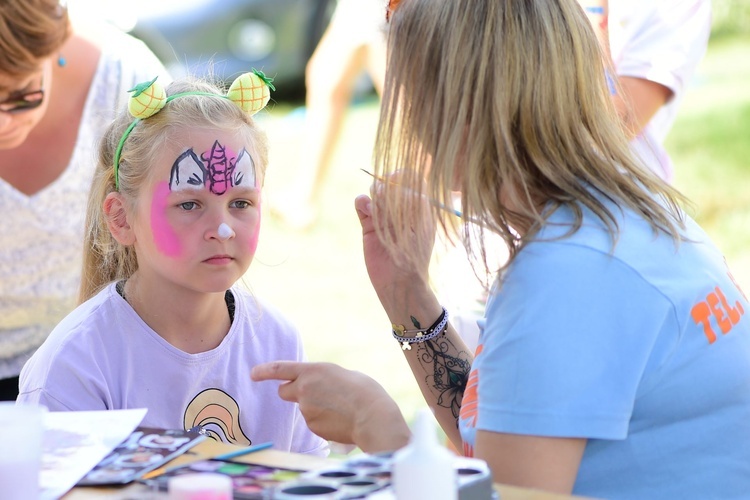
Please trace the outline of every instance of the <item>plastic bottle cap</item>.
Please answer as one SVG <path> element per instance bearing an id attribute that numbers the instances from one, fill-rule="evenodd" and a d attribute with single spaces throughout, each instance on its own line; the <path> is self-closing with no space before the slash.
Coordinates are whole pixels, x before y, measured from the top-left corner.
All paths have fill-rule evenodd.
<path id="1" fill-rule="evenodd" d="M 392 483 L 394 492 L 398 500 L 411 500 L 419 498 L 428 498 L 432 500 L 456 500 L 458 488 L 455 455 L 439 442 L 437 436 L 434 417 L 428 409 L 422 409 L 417 415 L 412 428 L 412 438 L 409 444 L 395 453 L 392 468 Z"/>

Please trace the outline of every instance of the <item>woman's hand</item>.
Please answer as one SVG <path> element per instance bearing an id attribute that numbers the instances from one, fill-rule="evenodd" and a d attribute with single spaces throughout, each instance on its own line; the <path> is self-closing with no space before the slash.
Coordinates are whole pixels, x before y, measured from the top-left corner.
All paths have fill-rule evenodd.
<path id="1" fill-rule="evenodd" d="M 345 369 L 337 365 L 329 363 L 310 363 L 286 361 L 277 361 L 255 366 L 250 374 L 253 381 L 278 380 L 285 381 L 279 387 L 279 395 L 283 400 L 299 403 L 299 408 L 311 430 L 325 439 L 347 444 L 355 444 L 365 452 L 372 453 L 395 450 L 407 444 L 409 439 L 409 429 L 396 403 L 376 381 L 362 373 Z"/>
<path id="2" fill-rule="evenodd" d="M 355 199 L 355 206 L 362 228 L 364 258 L 370 280 L 386 312 L 392 321 L 402 321 L 417 313 L 425 304 L 429 304 L 430 313 L 425 316 L 431 320 L 439 315 L 440 309 L 428 284 L 431 253 L 435 235 L 435 226 L 430 214 L 430 209 L 426 199 L 422 213 L 426 215 L 422 220 L 415 219 L 410 241 L 396 241 L 397 248 L 395 253 L 390 252 L 380 238 L 376 229 L 376 220 L 384 227 L 383 231 L 390 231 L 391 225 L 380 208 L 377 185 L 373 189 L 374 200 L 364 194 Z M 375 217 L 375 209 L 381 217 Z"/>

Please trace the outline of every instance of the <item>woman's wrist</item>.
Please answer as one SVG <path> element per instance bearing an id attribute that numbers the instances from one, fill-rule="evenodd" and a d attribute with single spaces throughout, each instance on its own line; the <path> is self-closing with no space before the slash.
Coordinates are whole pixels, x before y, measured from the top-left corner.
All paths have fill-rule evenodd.
<path id="1" fill-rule="evenodd" d="M 443 308 L 434 293 L 427 285 L 423 287 L 413 287 L 409 289 L 401 289 L 392 291 L 386 294 L 379 294 L 380 301 L 392 325 L 403 326 L 405 330 L 424 329 L 432 325 L 443 312 Z"/>
<path id="2" fill-rule="evenodd" d="M 392 323 L 392 334 L 394 339 L 398 341 L 403 350 L 411 350 L 413 344 L 430 341 L 446 332 L 448 324 L 448 311 L 443 307 L 441 314 L 430 326 L 425 328 L 416 318 L 411 317 L 414 328 L 408 328 L 402 324 L 396 324 Z"/>

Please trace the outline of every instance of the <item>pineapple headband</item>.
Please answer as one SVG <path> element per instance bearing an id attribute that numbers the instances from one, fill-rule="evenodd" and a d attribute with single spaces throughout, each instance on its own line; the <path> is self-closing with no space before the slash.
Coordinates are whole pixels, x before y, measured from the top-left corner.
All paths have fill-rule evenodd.
<path id="1" fill-rule="evenodd" d="M 167 96 L 164 87 L 156 81 L 158 77 L 150 81 L 141 83 L 128 91 L 133 93 L 129 99 L 128 110 L 135 119 L 127 128 L 121 138 L 115 151 L 114 162 L 115 189 L 119 192 L 119 165 L 122 151 L 125 141 L 138 122 L 156 114 L 169 102 L 180 97 L 193 95 L 223 98 L 232 101 L 251 116 L 264 108 L 270 99 L 270 90 L 276 90 L 272 83 L 272 79 L 265 76 L 263 72 L 253 69 L 252 72 L 245 73 L 236 78 L 229 88 L 226 95 L 195 91 L 184 92 Z"/>

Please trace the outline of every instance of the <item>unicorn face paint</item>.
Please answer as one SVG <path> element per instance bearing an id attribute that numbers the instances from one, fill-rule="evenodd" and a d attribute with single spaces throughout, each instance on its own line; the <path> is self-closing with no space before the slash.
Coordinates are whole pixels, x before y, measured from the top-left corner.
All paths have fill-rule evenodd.
<path id="1" fill-rule="evenodd" d="M 209 289 L 225 290 L 244 274 L 251 262 L 257 246 L 260 223 L 260 193 L 255 165 L 250 148 L 244 145 L 242 137 L 231 131 L 200 129 L 188 129 L 175 136 L 181 146 L 166 148 L 155 164 L 151 182 L 141 193 L 149 200 L 139 204 L 139 210 L 136 247 L 140 267 L 149 267 L 155 272 L 185 284 L 202 283 Z"/>
<path id="2" fill-rule="evenodd" d="M 172 168 L 169 186 L 172 191 L 188 189 L 205 186 L 214 194 L 221 195 L 234 186 L 256 186 L 255 167 L 254 162 L 249 154 L 244 148 L 236 155 L 216 140 L 210 150 L 203 153 L 199 157 L 192 148 L 179 155 Z"/>

